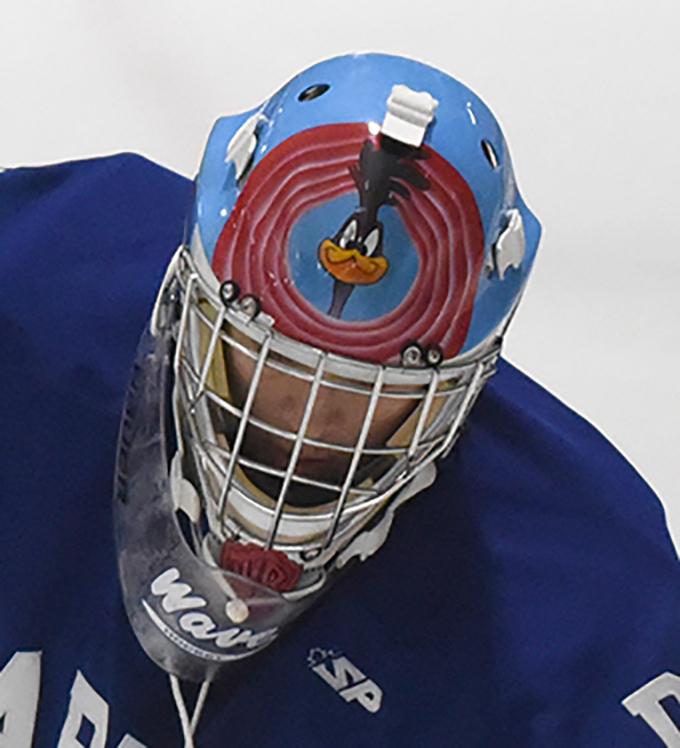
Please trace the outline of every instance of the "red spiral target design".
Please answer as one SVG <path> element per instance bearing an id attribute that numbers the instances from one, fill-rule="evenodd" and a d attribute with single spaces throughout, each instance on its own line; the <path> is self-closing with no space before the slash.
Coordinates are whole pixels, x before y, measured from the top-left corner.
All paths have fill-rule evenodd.
<path id="1" fill-rule="evenodd" d="M 438 344 L 447 359 L 457 355 L 466 339 L 484 254 L 483 228 L 474 195 L 461 175 L 431 147 L 423 146 L 429 157 L 418 162 L 418 168 L 430 182 L 429 190 L 411 189 L 411 200 L 401 199 L 397 207 L 384 206 L 383 210 L 397 210 L 419 256 L 419 273 L 401 302 L 390 312 L 370 320 L 350 321 L 329 317 L 307 300 L 295 286 L 289 266 L 288 244 L 293 227 L 305 212 L 356 189 L 348 168 L 357 161 L 363 142 L 370 137 L 366 123 L 325 125 L 303 131 L 282 142 L 257 164 L 247 179 L 246 184 L 217 241 L 212 266 L 219 280 L 234 279 L 243 292 L 258 296 L 264 311 L 275 319 L 275 329 L 292 338 L 338 354 L 378 363 L 396 363 L 404 346 L 415 340 L 425 347 Z M 385 236 L 386 254 L 389 258 L 389 235 Z M 328 226 L 328 235 L 333 235 L 338 226 Z M 325 237 L 309 238 L 317 244 Z"/>

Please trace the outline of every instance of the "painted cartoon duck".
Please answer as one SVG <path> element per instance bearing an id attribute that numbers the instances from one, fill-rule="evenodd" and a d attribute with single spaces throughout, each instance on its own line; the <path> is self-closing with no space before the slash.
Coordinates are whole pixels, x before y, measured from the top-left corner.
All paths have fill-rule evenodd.
<path id="1" fill-rule="evenodd" d="M 333 237 L 323 239 L 319 246 L 318 255 L 322 266 L 334 279 L 332 299 L 327 315 L 339 319 L 347 302 L 356 286 L 371 285 L 380 281 L 389 270 L 389 262 L 383 251 L 383 225 L 377 216 L 381 206 L 397 206 L 400 199 L 410 199 L 411 195 L 408 185 L 415 189 L 426 190 L 430 186 L 428 180 L 417 167 L 416 161 L 428 157 L 420 147 L 410 146 L 382 134 L 376 142 L 369 139 L 363 142 L 358 161 L 349 168 L 359 196 L 359 207 L 346 219 Z"/>

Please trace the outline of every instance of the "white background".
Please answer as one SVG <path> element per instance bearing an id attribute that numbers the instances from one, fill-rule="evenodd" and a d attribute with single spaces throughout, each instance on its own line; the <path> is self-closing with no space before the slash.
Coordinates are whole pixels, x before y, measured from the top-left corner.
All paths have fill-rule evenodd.
<path id="1" fill-rule="evenodd" d="M 544 240 L 532 280 L 507 341 L 506 356 L 599 427 L 623 452 L 663 499 L 676 542 L 680 541 L 680 357 L 678 343 L 680 260 L 680 10 L 678 0 L 462 0 L 295 2 L 173 0 L 21 2 L 0 1 L 0 165 L 41 164 L 131 149 L 190 176 L 195 171 L 210 124 L 218 115 L 243 110 L 259 103 L 296 71 L 322 58 L 349 51 L 387 51 L 415 56 L 444 69 L 477 91 L 497 114 L 509 141 L 523 195 L 544 224 Z"/>

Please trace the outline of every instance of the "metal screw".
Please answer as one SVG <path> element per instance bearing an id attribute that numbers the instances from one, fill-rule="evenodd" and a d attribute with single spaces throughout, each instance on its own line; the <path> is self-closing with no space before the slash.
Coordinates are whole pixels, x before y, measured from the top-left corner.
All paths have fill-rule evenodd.
<path id="1" fill-rule="evenodd" d="M 442 362 L 443 358 L 443 350 L 437 345 L 429 347 L 426 353 L 426 360 L 428 365 L 433 366 L 438 366 Z"/>
<path id="2" fill-rule="evenodd" d="M 222 301 L 225 306 L 229 305 L 233 301 L 238 298 L 240 291 L 238 284 L 232 280 L 227 280 L 222 283 L 219 290 L 219 294 Z"/>
<path id="3" fill-rule="evenodd" d="M 260 313 L 260 302 L 254 295 L 248 294 L 242 297 L 239 305 L 241 310 L 252 320 Z"/>
<path id="4" fill-rule="evenodd" d="M 403 349 L 401 356 L 402 365 L 406 367 L 413 367 L 421 365 L 423 361 L 423 348 L 417 343 L 411 343 Z"/>

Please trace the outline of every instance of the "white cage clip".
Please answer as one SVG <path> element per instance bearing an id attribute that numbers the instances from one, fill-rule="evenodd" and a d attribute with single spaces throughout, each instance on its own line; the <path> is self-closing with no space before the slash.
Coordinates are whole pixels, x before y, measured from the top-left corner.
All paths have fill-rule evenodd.
<path id="1" fill-rule="evenodd" d="M 232 137 L 227 147 L 225 162 L 232 162 L 234 165 L 237 179 L 241 178 L 249 163 L 257 146 L 257 137 L 256 133 L 258 125 L 267 119 L 262 113 L 258 112 L 246 120 Z"/>
<path id="2" fill-rule="evenodd" d="M 418 147 L 422 144 L 426 129 L 434 117 L 434 113 L 439 102 L 426 91 L 417 92 L 403 84 L 398 84 L 393 87 L 387 102 L 387 110 L 382 125 L 381 130 L 384 135 L 411 146 Z"/>

